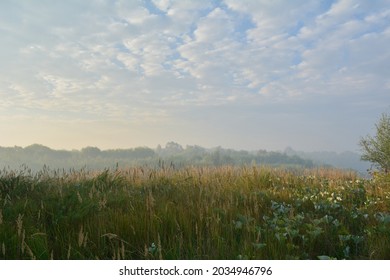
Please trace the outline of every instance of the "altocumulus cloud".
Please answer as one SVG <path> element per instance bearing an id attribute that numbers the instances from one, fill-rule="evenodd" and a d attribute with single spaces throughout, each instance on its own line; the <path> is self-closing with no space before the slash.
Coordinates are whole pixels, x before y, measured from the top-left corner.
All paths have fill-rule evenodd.
<path id="1" fill-rule="evenodd" d="M 288 145 L 298 148 L 317 149 L 355 149 L 359 135 L 365 134 L 381 112 L 389 109 L 390 66 L 390 1 L 337 0 L 317 1 L 238 1 L 232 0 L 210 1 L 175 1 L 171 0 L 121 1 L 98 0 L 94 1 L 39 1 L 1 1 L 0 6 L 0 57 L 2 61 L 0 68 L 0 128 L 6 136 L 0 145 L 27 145 L 35 141 L 54 147 L 80 147 L 91 144 L 103 147 L 125 147 L 139 145 L 155 145 L 173 140 L 185 143 L 209 146 L 220 145 L 237 148 L 254 149 L 258 148 L 281 149 Z M 34 126 L 40 126 L 41 135 L 28 136 Z M 32 120 L 29 129 L 24 120 Z"/>

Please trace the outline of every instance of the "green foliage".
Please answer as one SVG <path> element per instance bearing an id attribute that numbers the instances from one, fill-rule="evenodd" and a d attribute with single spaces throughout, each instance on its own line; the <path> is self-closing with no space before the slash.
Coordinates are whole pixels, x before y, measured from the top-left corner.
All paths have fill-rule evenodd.
<path id="1" fill-rule="evenodd" d="M 390 184 L 380 179 L 363 180 L 350 173 L 327 169 L 276 169 L 268 167 L 233 167 L 221 166 L 177 169 L 136 167 L 95 172 L 85 170 L 64 172 L 45 169 L 35 174 L 28 170 L 0 172 L 0 259 L 261 259 L 390 259 Z"/>
<path id="2" fill-rule="evenodd" d="M 363 151 L 362 160 L 369 161 L 373 163 L 377 167 L 381 169 L 384 173 L 388 173 L 390 170 L 390 116 L 386 114 L 382 114 L 378 124 L 376 124 L 376 135 L 373 137 L 368 135 L 367 137 L 360 140 L 360 145 Z"/>
<path id="3" fill-rule="evenodd" d="M 53 150 L 47 147 L 36 144 L 23 148 L 19 147 L 9 148 L 0 147 L 1 168 L 6 167 L 12 170 L 19 169 L 22 164 L 28 166 L 35 172 L 40 170 L 45 166 L 49 166 L 54 169 L 78 169 L 85 168 L 91 170 L 103 170 L 107 167 L 119 167 L 154 166 L 162 168 L 173 166 L 183 168 L 189 166 L 213 166 L 234 165 L 265 164 L 277 166 L 283 165 L 293 167 L 313 167 L 313 161 L 303 159 L 295 155 L 290 156 L 285 153 L 260 151 L 259 152 L 237 151 L 229 149 L 224 149 L 220 147 L 212 149 L 207 149 L 197 146 L 188 146 L 184 148 L 180 145 L 174 142 L 168 142 L 164 149 L 159 147 L 155 150 L 145 147 L 139 147 L 131 149 L 121 149 L 101 150 L 96 147 L 86 147 L 80 150 L 65 151 L 63 150 Z"/>

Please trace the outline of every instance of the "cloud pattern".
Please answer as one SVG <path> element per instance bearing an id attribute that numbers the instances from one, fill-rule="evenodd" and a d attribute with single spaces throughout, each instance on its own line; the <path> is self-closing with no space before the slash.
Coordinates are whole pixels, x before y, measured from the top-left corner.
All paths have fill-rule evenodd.
<path id="1" fill-rule="evenodd" d="M 120 0 L 68 1 L 42 1 L 31 3 L 27 1 L 3 1 L 0 5 L 0 33 L 3 43 L 0 49 L 0 115 L 3 120 L 21 117 L 63 121 L 112 121 L 118 124 L 154 126 L 161 125 L 177 130 L 179 122 L 194 130 L 203 127 L 205 136 L 219 124 L 222 142 L 228 133 L 240 134 L 247 127 L 249 136 L 259 139 L 261 135 L 248 131 L 253 127 L 263 126 L 267 134 L 290 127 L 289 121 L 302 124 L 302 128 L 321 123 L 326 130 L 347 112 L 355 121 L 364 118 L 376 119 L 375 112 L 388 110 L 390 82 L 390 51 L 390 0 L 380 0 L 373 2 L 354 0 L 320 1 L 245 1 L 225 0 L 217 1 L 163 0 L 129 1 Z M 334 106 L 334 112 L 330 113 L 322 108 Z M 253 148 L 257 140 L 250 140 L 247 145 Z M 274 133 L 276 137 L 284 138 L 283 133 Z M 344 121 L 346 126 L 354 125 L 352 121 Z M 230 131 L 224 121 L 234 126 Z M 292 137 L 298 143 L 304 139 Z M 319 115 L 330 117 L 324 121 Z"/>

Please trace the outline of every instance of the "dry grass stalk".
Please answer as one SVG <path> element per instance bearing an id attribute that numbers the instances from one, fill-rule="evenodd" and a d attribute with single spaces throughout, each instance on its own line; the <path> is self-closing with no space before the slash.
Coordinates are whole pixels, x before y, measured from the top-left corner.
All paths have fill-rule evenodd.
<path id="1" fill-rule="evenodd" d="M 77 192 L 78 201 L 81 203 L 83 202 L 83 200 L 79 192 Z"/>
<path id="2" fill-rule="evenodd" d="M 148 195 L 146 198 L 146 207 L 148 212 L 152 213 L 153 208 L 155 203 L 155 200 L 152 194 L 152 192 L 153 191 L 149 190 Z"/>
<path id="3" fill-rule="evenodd" d="M 103 197 L 99 202 L 99 210 L 101 210 L 105 208 L 107 203 L 107 199 L 105 194 Z"/>
<path id="4" fill-rule="evenodd" d="M 4 207 L 8 204 L 7 203 L 11 202 L 11 196 L 10 198 L 9 194 L 6 194 L 3 205 Z"/>
<path id="5" fill-rule="evenodd" d="M 38 232 L 33 234 L 32 233 L 31 237 L 40 236 L 46 236 L 47 234 L 43 232 Z"/>
<path id="6" fill-rule="evenodd" d="M 20 237 L 22 232 L 23 224 L 23 215 L 19 214 L 17 219 L 16 221 L 17 227 L 18 237 Z"/>
<path id="7" fill-rule="evenodd" d="M 117 251 L 117 260 L 121 260 L 121 250 L 118 246 Z"/>
<path id="8" fill-rule="evenodd" d="M 158 232 L 158 244 L 159 258 L 161 260 L 163 260 L 162 253 L 162 247 L 161 242 L 160 235 Z"/>
<path id="9" fill-rule="evenodd" d="M 108 233 L 101 235 L 101 237 L 106 237 L 110 239 L 108 240 L 114 239 L 118 239 L 118 235 L 111 233 Z"/>
<path id="10" fill-rule="evenodd" d="M 87 231 L 84 237 L 83 247 L 86 248 L 88 239 L 88 233 Z"/>
<path id="11" fill-rule="evenodd" d="M 78 244 L 80 248 L 82 245 L 83 245 L 85 236 L 83 230 L 83 226 L 82 224 L 78 235 Z"/>
<path id="12" fill-rule="evenodd" d="M 24 204 L 24 211 L 26 209 L 28 201 L 28 200 L 27 198 Z"/>
<path id="13" fill-rule="evenodd" d="M 88 195 L 91 200 L 93 199 L 94 195 L 95 192 L 96 194 L 96 190 L 95 185 L 94 183 L 92 187 L 90 190 L 89 194 Z"/>
<path id="14" fill-rule="evenodd" d="M 30 257 L 32 260 L 36 260 L 36 257 L 33 253 L 31 249 L 28 245 L 28 244 L 24 242 L 24 245 L 26 249 L 27 253 Z"/>
<path id="15" fill-rule="evenodd" d="M 113 249 L 113 253 L 112 260 L 117 260 L 116 251 L 117 250 Z"/>
<path id="16" fill-rule="evenodd" d="M 149 253 L 148 248 L 146 244 L 144 244 L 144 258 L 146 259 L 147 258 Z"/>
<path id="17" fill-rule="evenodd" d="M 69 245 L 67 253 L 67 259 L 69 260 L 70 259 L 71 251 L 71 243 L 69 243 Z"/>
<path id="18" fill-rule="evenodd" d="M 25 230 L 23 230 L 22 239 L 21 244 L 21 248 L 22 254 L 24 254 L 25 246 L 26 245 L 25 240 Z"/>
<path id="19" fill-rule="evenodd" d="M 121 242 L 121 248 L 122 258 L 124 261 L 125 257 L 125 247 L 124 242 Z"/>

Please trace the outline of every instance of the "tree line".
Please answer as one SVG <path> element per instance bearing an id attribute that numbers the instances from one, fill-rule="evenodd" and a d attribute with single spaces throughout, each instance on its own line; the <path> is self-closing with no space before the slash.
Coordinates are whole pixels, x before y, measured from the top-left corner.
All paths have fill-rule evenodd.
<path id="1" fill-rule="evenodd" d="M 0 167 L 17 170 L 23 167 L 36 171 L 40 170 L 44 167 L 48 167 L 51 169 L 67 169 L 71 168 L 78 169 L 82 168 L 95 169 L 100 169 L 116 167 L 141 166 L 146 165 L 152 167 L 164 167 L 168 166 L 178 168 L 189 166 L 207 166 L 240 165 L 261 164 L 278 166 L 282 165 L 287 166 L 297 166 L 307 168 L 314 167 L 315 164 L 311 160 L 302 158 L 296 155 L 289 155 L 283 152 L 268 151 L 264 150 L 252 151 L 226 149 L 219 147 L 209 149 L 199 146 L 188 146 L 184 147 L 177 143 L 173 142 L 169 142 L 163 147 L 160 145 L 154 149 L 147 147 L 140 147 L 125 149 L 114 149 L 102 150 L 96 147 L 86 147 L 79 150 L 55 150 L 39 144 L 34 144 L 24 148 L 16 146 L 14 147 L 0 147 Z"/>

